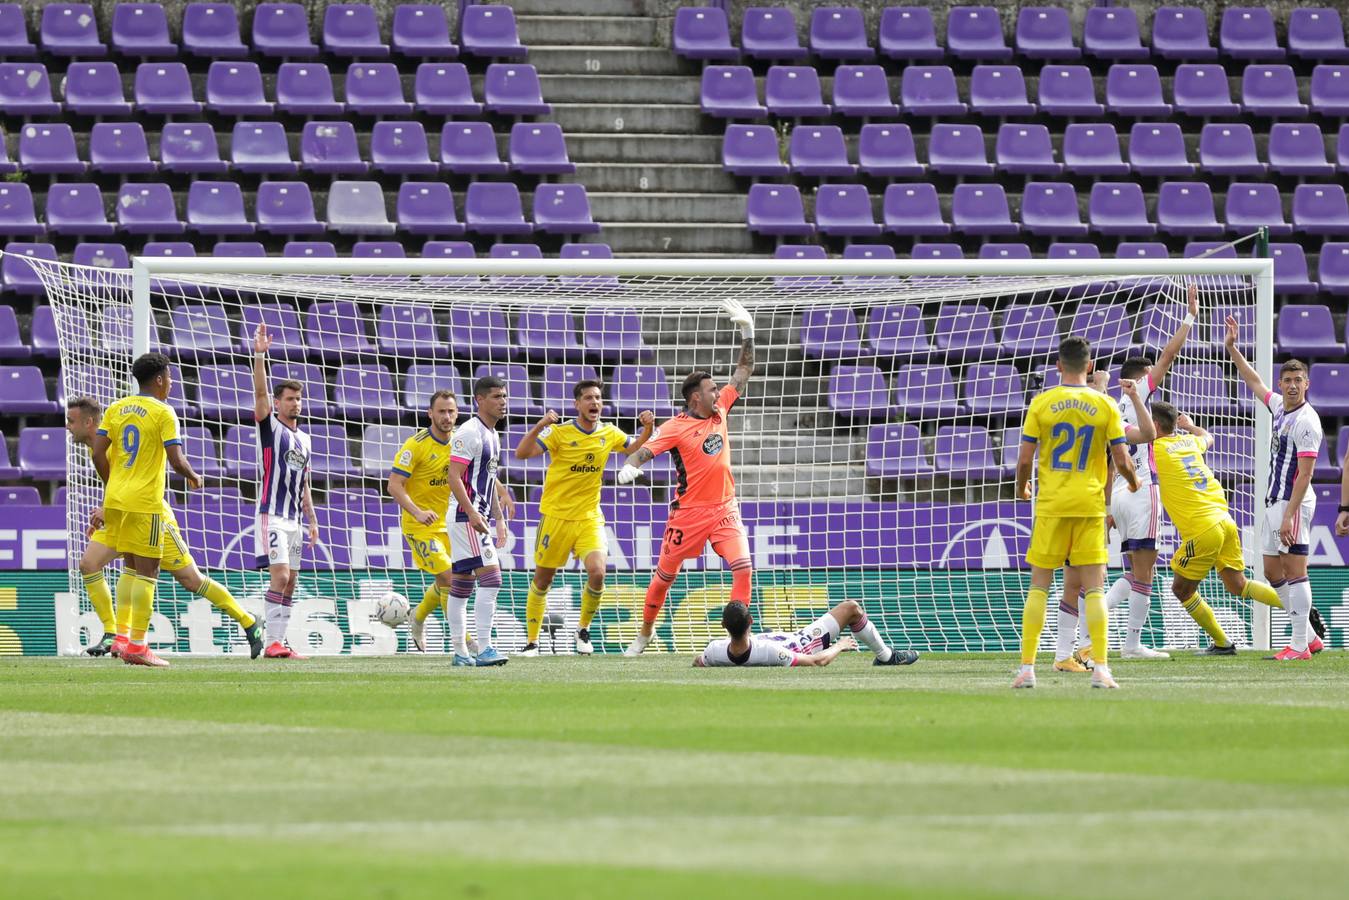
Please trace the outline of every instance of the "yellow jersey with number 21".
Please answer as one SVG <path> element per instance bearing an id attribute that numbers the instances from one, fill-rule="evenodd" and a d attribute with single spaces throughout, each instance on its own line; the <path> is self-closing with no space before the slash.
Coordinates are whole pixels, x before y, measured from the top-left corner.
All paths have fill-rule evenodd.
<path id="1" fill-rule="evenodd" d="M 1109 447 L 1126 441 L 1122 420 L 1113 400 L 1085 385 L 1060 385 L 1039 394 L 1032 400 L 1023 425 L 1023 441 L 1036 444 L 1038 453 L 1036 515 L 1047 517 L 1076 517 L 1105 516 L 1104 490 L 1108 474 Z"/>

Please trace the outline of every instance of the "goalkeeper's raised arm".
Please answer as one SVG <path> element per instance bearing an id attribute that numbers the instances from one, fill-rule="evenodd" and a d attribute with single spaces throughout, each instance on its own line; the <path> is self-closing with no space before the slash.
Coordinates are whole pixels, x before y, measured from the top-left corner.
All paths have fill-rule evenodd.
<path id="1" fill-rule="evenodd" d="M 722 307 L 733 323 L 739 327 L 742 339 L 740 356 L 729 383 L 739 395 L 744 396 L 749 380 L 756 368 L 756 358 L 753 320 L 747 309 L 736 300 L 728 298 L 722 302 Z"/>

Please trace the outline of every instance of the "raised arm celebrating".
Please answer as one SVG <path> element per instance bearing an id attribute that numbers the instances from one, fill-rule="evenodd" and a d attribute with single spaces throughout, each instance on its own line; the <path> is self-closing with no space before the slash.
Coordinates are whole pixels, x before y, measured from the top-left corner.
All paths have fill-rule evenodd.
<path id="1" fill-rule="evenodd" d="M 1265 404 L 1271 391 L 1259 374 L 1249 363 L 1241 352 L 1237 345 L 1238 331 L 1238 323 L 1234 317 L 1228 316 L 1226 320 L 1226 333 L 1224 339 L 1224 346 L 1237 368 L 1242 379 L 1254 394 L 1260 403 Z"/>
<path id="2" fill-rule="evenodd" d="M 729 383 L 739 395 L 744 395 L 749 380 L 756 368 L 753 318 L 745 307 L 736 300 L 728 298 L 722 302 L 722 307 L 733 323 L 739 327 L 742 340 L 740 356 Z"/>
<path id="3" fill-rule="evenodd" d="M 1192 280 L 1187 287 L 1187 315 L 1171 338 L 1163 348 L 1156 362 L 1151 369 L 1153 387 L 1159 386 L 1179 354 L 1198 316 L 1198 296 L 1197 287 Z"/>
<path id="4" fill-rule="evenodd" d="M 271 400 L 267 384 L 266 359 L 272 340 L 264 323 L 260 323 L 255 331 L 252 376 L 255 404 L 255 420 L 260 422 L 268 417 L 271 411 Z"/>

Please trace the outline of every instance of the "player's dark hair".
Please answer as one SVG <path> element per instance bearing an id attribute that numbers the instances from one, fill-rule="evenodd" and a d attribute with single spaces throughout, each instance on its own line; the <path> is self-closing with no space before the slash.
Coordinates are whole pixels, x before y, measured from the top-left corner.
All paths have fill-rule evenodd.
<path id="1" fill-rule="evenodd" d="M 1296 359 L 1289 359 L 1282 364 L 1280 368 L 1280 379 L 1285 374 L 1289 372 L 1301 372 L 1304 377 L 1309 377 L 1309 371 L 1306 364 Z"/>
<path id="2" fill-rule="evenodd" d="M 1154 401 L 1150 406 L 1151 412 L 1158 434 L 1170 434 L 1174 432 L 1179 415 L 1178 409 L 1171 404 L 1163 401 Z"/>
<path id="3" fill-rule="evenodd" d="M 1119 376 L 1122 379 L 1137 380 L 1142 377 L 1151 366 L 1153 362 L 1146 356 L 1133 356 L 1124 360 L 1120 367 Z"/>
<path id="4" fill-rule="evenodd" d="M 132 374 L 138 385 L 144 386 L 169 369 L 171 364 L 169 358 L 162 353 L 152 352 L 141 355 L 132 363 Z"/>
<path id="5" fill-rule="evenodd" d="M 286 379 L 278 382 L 274 385 L 273 393 L 274 399 L 280 399 L 285 391 L 292 390 L 303 396 L 303 385 L 297 380 Z"/>
<path id="6" fill-rule="evenodd" d="M 491 375 L 487 375 L 477 379 L 474 385 L 473 392 L 474 397 L 482 397 L 488 395 L 494 390 L 499 388 L 504 390 L 507 386 L 503 378 Z"/>
<path id="7" fill-rule="evenodd" d="M 573 390 L 574 399 L 579 399 L 586 390 L 593 388 L 599 389 L 603 398 L 604 388 L 603 383 L 598 379 L 584 379 L 577 382 Z"/>
<path id="8" fill-rule="evenodd" d="M 1071 335 L 1062 339 L 1059 346 L 1059 361 L 1065 369 L 1074 372 L 1085 372 L 1091 359 L 1091 347 L 1089 342 L 1086 338 L 1076 335 Z"/>
<path id="9" fill-rule="evenodd" d="M 449 399 L 455 402 L 456 408 L 458 405 L 457 398 L 452 390 L 442 389 L 434 392 L 429 398 L 427 406 L 428 410 L 434 407 L 436 403 L 439 399 Z"/>
<path id="10" fill-rule="evenodd" d="M 694 371 L 685 378 L 681 386 L 681 392 L 685 405 L 688 405 L 691 395 L 701 387 L 703 381 L 712 378 L 711 373 L 704 371 Z"/>
<path id="11" fill-rule="evenodd" d="M 90 397 L 86 396 L 81 396 L 68 399 L 66 405 L 67 409 L 77 409 L 86 415 L 92 418 L 98 418 L 101 412 L 101 408 L 97 401 Z"/>
<path id="12" fill-rule="evenodd" d="M 748 633 L 752 623 L 750 612 L 746 605 L 738 601 L 732 601 L 724 607 L 721 621 L 722 627 L 734 638 L 739 638 Z"/>

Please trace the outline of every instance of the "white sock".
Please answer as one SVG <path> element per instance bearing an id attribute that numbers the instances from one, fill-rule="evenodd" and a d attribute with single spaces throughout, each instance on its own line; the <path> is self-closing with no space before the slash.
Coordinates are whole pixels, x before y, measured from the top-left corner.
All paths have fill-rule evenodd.
<path id="1" fill-rule="evenodd" d="M 273 592 L 268 591 L 268 596 L 265 603 L 266 643 L 285 642 L 285 634 L 289 619 L 290 607 L 281 602 L 279 593 L 275 594 L 276 599 L 272 599 Z"/>
<path id="2" fill-rule="evenodd" d="M 1056 638 L 1055 661 L 1062 662 L 1072 656 L 1078 621 L 1078 611 L 1074 608 L 1061 601 L 1056 612 L 1057 633 Z"/>
<path id="3" fill-rule="evenodd" d="M 884 662 L 890 659 L 893 651 L 885 644 L 874 624 L 868 618 L 864 618 L 861 629 L 854 627 L 853 633 L 856 639 L 863 645 L 874 652 L 877 658 Z"/>
<path id="4" fill-rule="evenodd" d="M 1128 613 L 1128 630 L 1126 647 L 1133 648 L 1141 647 L 1141 636 L 1149 617 L 1151 601 L 1150 586 L 1144 586 L 1141 582 L 1137 583 L 1130 582 L 1131 586 L 1128 596 L 1129 600 Z"/>
<path id="5" fill-rule="evenodd" d="M 1119 606 L 1130 594 L 1131 586 L 1131 580 L 1126 576 L 1122 576 L 1113 583 L 1106 593 L 1105 598 L 1107 610 L 1112 610 Z"/>
<path id="6" fill-rule="evenodd" d="M 1288 596 L 1284 603 L 1292 625 L 1291 645 L 1295 651 L 1307 651 L 1310 635 L 1309 616 L 1312 605 L 1312 594 L 1309 580 L 1306 576 L 1289 581 L 1286 586 Z"/>
<path id="7" fill-rule="evenodd" d="M 492 646 L 491 631 L 499 586 L 484 586 L 480 583 L 476 589 L 474 609 L 476 632 L 480 655 Z"/>
<path id="8" fill-rule="evenodd" d="M 446 615 L 452 641 L 454 654 L 460 656 L 469 656 L 469 652 L 466 639 L 466 625 L 468 596 L 458 596 L 451 590 L 446 601 Z"/>

